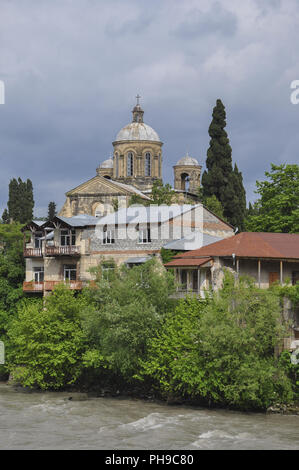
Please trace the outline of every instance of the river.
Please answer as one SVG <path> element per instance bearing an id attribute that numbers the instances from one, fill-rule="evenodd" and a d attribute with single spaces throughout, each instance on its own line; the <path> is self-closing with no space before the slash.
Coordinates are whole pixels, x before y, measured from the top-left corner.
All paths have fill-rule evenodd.
<path id="1" fill-rule="evenodd" d="M 184 406 L 168 406 L 164 404 L 125 398 L 86 398 L 80 394 L 59 392 L 22 392 L 3 382 L 0 386 L 0 449 L 22 449 L 26 450 L 55 449 L 147 450 L 156 449 L 179 450 L 221 449 L 263 449 L 292 450 L 299 449 L 299 416 L 281 415 L 268 415 L 261 413 L 246 413 L 224 410 L 207 409 Z"/>

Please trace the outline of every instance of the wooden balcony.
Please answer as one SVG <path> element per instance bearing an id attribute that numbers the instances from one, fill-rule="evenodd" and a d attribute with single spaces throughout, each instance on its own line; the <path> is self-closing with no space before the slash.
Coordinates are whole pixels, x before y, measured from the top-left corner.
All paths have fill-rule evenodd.
<path id="1" fill-rule="evenodd" d="M 81 290 L 83 286 L 83 285 L 82 281 L 45 281 L 45 291 L 51 291 L 58 285 L 63 283 L 67 286 L 72 290 Z"/>
<path id="2" fill-rule="evenodd" d="M 26 258 L 27 257 L 42 257 L 42 249 L 40 248 L 24 248 L 23 256 Z"/>
<path id="3" fill-rule="evenodd" d="M 42 293 L 45 291 L 52 291 L 58 284 L 62 284 L 63 283 L 67 286 L 72 290 L 81 290 L 83 286 L 83 285 L 82 281 L 44 281 L 44 282 L 24 281 L 23 284 L 23 291 L 25 292 L 29 292 L 33 293 L 38 292 Z"/>
<path id="4" fill-rule="evenodd" d="M 80 256 L 80 246 L 76 246 L 70 245 L 68 246 L 46 246 L 45 249 L 45 255 L 53 257 L 58 256 Z"/>
<path id="5" fill-rule="evenodd" d="M 44 288 L 44 283 L 42 282 L 38 282 L 30 281 L 28 282 L 24 281 L 23 284 L 23 291 L 26 292 L 43 292 Z"/>

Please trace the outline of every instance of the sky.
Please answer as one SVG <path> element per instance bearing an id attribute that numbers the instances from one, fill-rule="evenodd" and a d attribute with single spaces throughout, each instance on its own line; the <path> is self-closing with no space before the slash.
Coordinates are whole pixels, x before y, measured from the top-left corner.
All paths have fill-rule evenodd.
<path id="1" fill-rule="evenodd" d="M 5 87 L 5 103 L 0 105 L 0 216 L 7 204 L 9 180 L 13 178 L 31 179 L 34 185 L 35 217 L 46 216 L 49 201 L 55 201 L 59 210 L 63 206 L 66 191 L 95 176 L 98 165 L 110 156 L 113 149 L 112 143 L 120 129 L 132 120 L 131 110 L 136 102 L 137 92 L 142 96 L 140 102 L 145 112 L 144 121 L 155 129 L 163 143 L 163 182 L 173 184 L 173 165 L 187 153 L 198 160 L 204 170 L 209 140 L 208 130 L 216 100 L 220 97 L 226 109 L 227 131 L 232 149 L 232 159 L 242 173 L 248 201 L 256 200 L 256 181 L 266 180 L 265 172 L 270 170 L 272 164 L 299 163 L 299 105 L 291 102 L 291 82 L 299 79 L 299 0 L 150 0 L 0 0 L 0 77 Z"/>

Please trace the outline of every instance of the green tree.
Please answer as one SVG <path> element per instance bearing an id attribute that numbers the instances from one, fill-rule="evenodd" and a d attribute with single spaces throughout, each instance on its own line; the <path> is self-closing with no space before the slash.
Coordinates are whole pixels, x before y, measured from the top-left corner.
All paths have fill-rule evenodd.
<path id="1" fill-rule="evenodd" d="M 160 327 L 164 315 L 173 305 L 173 300 L 168 297 L 174 288 L 172 275 L 166 272 L 160 264 L 154 260 L 150 260 L 143 265 L 130 268 L 124 266 L 120 268 L 107 266 L 107 262 L 102 264 L 97 270 L 97 288 L 88 290 L 89 306 L 83 314 L 83 324 L 88 340 L 89 347 L 85 355 L 85 366 L 101 370 L 106 369 L 128 381 L 132 381 L 134 376 L 138 371 L 139 359 L 145 357 L 147 344 L 150 338 L 155 335 Z"/>
<path id="2" fill-rule="evenodd" d="M 150 196 L 151 200 L 147 200 L 137 195 L 131 196 L 129 203 L 129 205 L 137 204 L 141 204 L 147 206 L 151 204 L 161 205 L 163 204 L 170 205 L 176 202 L 177 199 L 175 191 L 172 188 L 170 184 L 165 184 L 159 179 L 154 182 L 152 188 L 152 192 Z"/>
<path id="3" fill-rule="evenodd" d="M 243 229 L 246 208 L 245 191 L 242 179 L 242 175 L 235 164 L 234 170 L 232 164 L 232 151 L 227 134 L 225 130 L 226 124 L 226 115 L 225 108 L 220 99 L 217 99 L 212 115 L 213 117 L 209 128 L 210 144 L 207 154 L 206 166 L 207 170 L 203 172 L 202 181 L 203 195 L 205 199 L 214 196 L 222 203 L 224 217 L 233 225 Z"/>
<path id="4" fill-rule="evenodd" d="M 260 197 L 256 202 L 254 206 L 254 212 L 249 213 L 246 220 L 246 230 L 251 231 L 271 232 L 294 233 L 299 233 L 299 166 L 295 164 L 287 164 L 277 165 L 271 164 L 271 172 L 265 172 L 265 175 L 269 180 L 256 183 L 257 188 L 256 192 Z"/>
<path id="5" fill-rule="evenodd" d="M 71 290 L 63 285 L 57 287 L 50 296 L 45 299 L 45 306 L 41 300 L 25 301 L 18 306 L 17 315 L 10 323 L 8 331 L 11 346 L 8 356 L 8 368 L 12 373 L 15 381 L 26 387 L 38 387 L 42 389 L 57 389 L 76 382 L 82 371 L 82 357 L 85 346 L 85 339 L 80 320 L 80 312 L 84 307 L 84 296 L 76 298 Z"/>
<path id="6" fill-rule="evenodd" d="M 9 217 L 8 210 L 5 208 L 2 215 L 2 223 L 7 224 L 9 223 Z"/>
<path id="7" fill-rule="evenodd" d="M 164 186 L 161 180 L 156 180 L 153 184 L 151 197 L 153 203 L 159 205 L 163 204 L 170 205 L 174 202 L 176 195 L 175 191 L 172 188 L 170 184 L 165 184 Z"/>
<path id="8" fill-rule="evenodd" d="M 232 275 L 226 275 L 223 289 L 214 294 L 210 294 L 205 302 L 199 302 L 194 298 L 181 301 L 173 314 L 169 314 L 157 336 L 149 342 L 147 359 L 143 363 L 143 370 L 146 377 L 151 377 L 166 396 L 176 395 L 199 398 L 206 402 L 244 409 L 264 409 L 277 401 L 290 402 L 294 397 L 291 382 L 284 370 L 274 356 L 274 349 L 286 332 L 281 322 L 279 297 L 271 291 L 257 289 L 252 281 L 241 278 L 236 286 Z"/>
<path id="9" fill-rule="evenodd" d="M 9 342 L 7 336 L 7 331 L 10 322 L 16 312 L 18 302 L 23 298 L 22 284 L 24 276 L 23 239 L 23 235 L 21 232 L 21 225 L 13 224 L 1 224 L 0 227 L 0 340 L 4 341 L 6 350 L 9 350 Z M 6 366 L 0 366 L 0 376 L 6 374 Z"/>
<path id="10" fill-rule="evenodd" d="M 8 208 L 9 218 L 16 222 L 24 223 L 28 223 L 33 217 L 34 200 L 33 199 L 33 188 L 31 180 L 29 179 L 24 183 L 20 177 L 17 181 L 14 177 L 9 184 L 9 199 L 7 204 Z"/>
<path id="11" fill-rule="evenodd" d="M 56 207 L 56 203 L 52 201 L 48 205 L 48 214 L 47 219 L 50 221 L 52 221 L 56 215 L 57 214 Z"/>

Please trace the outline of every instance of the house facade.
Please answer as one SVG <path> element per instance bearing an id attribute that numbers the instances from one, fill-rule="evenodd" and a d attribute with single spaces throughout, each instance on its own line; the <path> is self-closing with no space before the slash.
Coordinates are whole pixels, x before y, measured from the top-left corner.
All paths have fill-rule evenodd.
<path id="1" fill-rule="evenodd" d="M 94 279 L 90 269 L 97 266 L 103 261 L 112 261 L 117 265 L 124 263 L 130 266 L 142 263 L 154 255 L 161 261 L 160 252 L 161 248 L 171 242 L 185 237 L 196 240 L 197 246 L 201 246 L 213 239 L 230 237 L 233 233 L 233 228 L 199 204 L 195 205 L 175 205 L 167 206 L 131 206 L 112 213 L 100 218 L 87 215 L 80 215 L 68 218 L 59 216 L 55 217 L 53 221 L 42 224 L 33 221 L 24 228 L 24 256 L 26 260 L 26 278 L 23 285 L 24 292 L 39 293 L 48 293 L 60 282 L 67 282 L 71 289 L 80 289 Z M 26 244 L 26 234 L 30 230 L 30 241 Z"/>
<path id="2" fill-rule="evenodd" d="M 277 282 L 283 285 L 288 282 L 294 285 L 299 281 L 299 234 L 275 233 L 256 233 L 244 232 L 239 234 L 185 253 L 179 254 L 171 261 L 165 264 L 166 268 L 174 271 L 178 287 L 177 296 L 184 297 L 188 292 L 201 296 L 205 296 L 205 289 L 218 290 L 222 285 L 225 269 L 227 269 L 235 275 L 236 279 L 240 276 L 249 276 L 255 280 L 256 285 L 260 288 L 268 288 L 272 283 Z M 293 326 L 293 332 L 294 338 L 299 339 L 299 312 L 285 306 Z"/>

